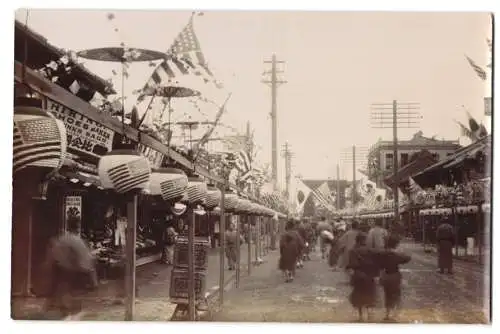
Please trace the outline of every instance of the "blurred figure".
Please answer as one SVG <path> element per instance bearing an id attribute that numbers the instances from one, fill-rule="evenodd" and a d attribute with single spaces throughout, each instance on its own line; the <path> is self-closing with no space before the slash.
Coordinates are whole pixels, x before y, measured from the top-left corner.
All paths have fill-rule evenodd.
<path id="1" fill-rule="evenodd" d="M 346 269 L 349 259 L 349 252 L 355 247 L 356 243 L 356 237 L 360 232 L 359 228 L 359 224 L 356 220 L 351 223 L 351 228 L 347 232 L 346 231 L 338 241 L 338 246 L 337 244 L 339 255 L 337 265 L 339 269 Z"/>
<path id="2" fill-rule="evenodd" d="M 359 322 L 363 320 L 363 314 L 366 309 L 367 319 L 370 320 L 371 316 L 371 310 L 376 304 L 376 288 L 375 277 L 377 277 L 380 269 L 379 268 L 377 256 L 377 252 L 367 247 L 366 246 L 366 233 L 358 233 L 355 237 L 355 245 L 349 253 L 347 268 L 351 276 L 350 283 L 353 289 L 350 295 L 349 300 L 353 307 L 357 309 Z"/>
<path id="3" fill-rule="evenodd" d="M 68 231 L 51 242 L 47 256 L 46 264 L 49 276 L 49 288 L 46 309 L 48 312 L 55 311 L 67 320 L 78 320 L 82 313 L 82 302 L 78 295 L 89 289 L 96 289 L 98 285 L 94 259 L 89 248 L 79 234 L 79 222 L 68 221 Z"/>
<path id="4" fill-rule="evenodd" d="M 237 241 L 240 236 L 236 230 L 235 225 L 232 221 L 228 227 L 227 231 L 225 233 L 225 238 L 226 242 L 225 249 L 226 256 L 228 263 L 228 270 L 234 270 L 236 265 L 237 259 Z"/>
<path id="5" fill-rule="evenodd" d="M 388 236 L 388 232 L 383 226 L 383 222 L 381 219 L 377 219 L 374 226 L 370 229 L 368 233 L 366 242 L 368 247 L 378 250 L 385 250 L 386 240 Z"/>
<path id="6" fill-rule="evenodd" d="M 386 250 L 381 258 L 381 265 L 382 273 L 380 279 L 380 283 L 384 289 L 384 296 L 386 312 L 385 320 L 390 320 L 392 311 L 400 307 L 401 299 L 401 286 L 402 276 L 399 269 L 400 265 L 407 263 L 411 260 L 411 257 L 401 252 L 395 251 L 400 242 L 400 238 L 393 234 L 388 236 L 386 246 Z"/>
<path id="7" fill-rule="evenodd" d="M 445 274 L 445 270 L 449 274 L 453 274 L 453 257 L 452 250 L 454 243 L 454 234 L 453 227 L 445 219 L 437 229 L 436 233 L 436 237 L 438 256 L 438 267 L 441 274 Z"/>
<path id="8" fill-rule="evenodd" d="M 170 226 L 166 229 L 165 234 L 165 246 L 163 250 L 162 258 L 164 263 L 169 265 L 173 264 L 174 252 L 175 245 L 178 234 L 173 227 L 174 226 Z"/>
<path id="9" fill-rule="evenodd" d="M 333 230 L 331 225 L 327 222 L 325 217 L 321 217 L 321 219 L 317 226 L 317 233 L 320 237 L 319 236 L 320 244 L 320 248 L 322 255 L 322 259 L 326 259 L 325 258 L 327 254 L 327 245 L 321 237 L 321 233 L 324 231 L 329 231 L 327 232 L 333 233 Z"/>
<path id="10" fill-rule="evenodd" d="M 289 220 L 285 227 L 285 233 L 281 236 L 280 241 L 280 251 L 279 268 L 283 273 L 285 278 L 285 282 L 290 282 L 294 280 L 296 269 L 296 265 L 301 252 L 301 242 L 299 234 L 294 230 L 294 224 L 293 220 Z"/>

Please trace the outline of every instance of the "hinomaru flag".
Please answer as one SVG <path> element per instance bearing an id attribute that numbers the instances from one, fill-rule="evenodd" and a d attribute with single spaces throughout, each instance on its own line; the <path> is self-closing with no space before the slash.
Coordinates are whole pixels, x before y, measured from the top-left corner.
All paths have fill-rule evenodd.
<path id="1" fill-rule="evenodd" d="M 307 199 L 311 192 L 310 188 L 306 186 L 302 180 L 298 178 L 294 178 L 291 187 L 289 195 L 290 196 L 289 201 L 295 206 L 296 210 L 299 214 L 303 211 L 304 205 Z"/>

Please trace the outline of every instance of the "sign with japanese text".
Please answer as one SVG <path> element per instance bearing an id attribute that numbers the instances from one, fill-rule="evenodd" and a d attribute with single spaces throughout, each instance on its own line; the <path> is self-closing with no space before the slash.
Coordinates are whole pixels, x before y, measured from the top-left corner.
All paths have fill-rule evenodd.
<path id="1" fill-rule="evenodd" d="M 141 153 L 148 159 L 152 168 L 160 168 L 162 164 L 165 155 L 147 146 L 143 145 L 138 145 L 138 148 Z"/>

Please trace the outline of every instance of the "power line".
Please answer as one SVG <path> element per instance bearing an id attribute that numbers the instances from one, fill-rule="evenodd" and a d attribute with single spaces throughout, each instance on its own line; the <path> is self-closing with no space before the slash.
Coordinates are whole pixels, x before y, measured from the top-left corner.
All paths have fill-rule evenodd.
<path id="1" fill-rule="evenodd" d="M 407 128 L 418 128 L 421 117 L 419 112 L 420 104 L 415 102 L 399 102 L 393 99 L 392 103 L 375 103 L 371 105 L 371 112 L 370 119 L 372 128 L 385 129 L 393 129 L 393 173 L 396 177 L 398 169 L 398 129 Z M 393 189 L 394 205 L 394 217 L 396 225 L 399 221 L 399 201 L 398 182 L 396 181 Z"/>

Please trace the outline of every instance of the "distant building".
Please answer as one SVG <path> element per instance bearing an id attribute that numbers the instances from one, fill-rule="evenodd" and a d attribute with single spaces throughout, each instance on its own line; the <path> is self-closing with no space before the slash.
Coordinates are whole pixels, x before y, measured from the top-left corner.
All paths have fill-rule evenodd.
<path id="1" fill-rule="evenodd" d="M 403 167 L 409 164 L 413 155 L 424 150 L 428 151 L 436 160 L 440 160 L 452 155 L 455 151 L 461 147 L 458 140 L 440 140 L 433 138 L 424 137 L 421 130 L 413 135 L 412 139 L 398 141 L 398 169 Z M 382 187 L 384 183 L 384 179 L 393 174 L 394 161 L 393 150 L 393 141 L 379 141 L 370 148 L 368 155 L 368 168 L 366 172 L 369 179 L 377 184 L 378 187 Z"/>

